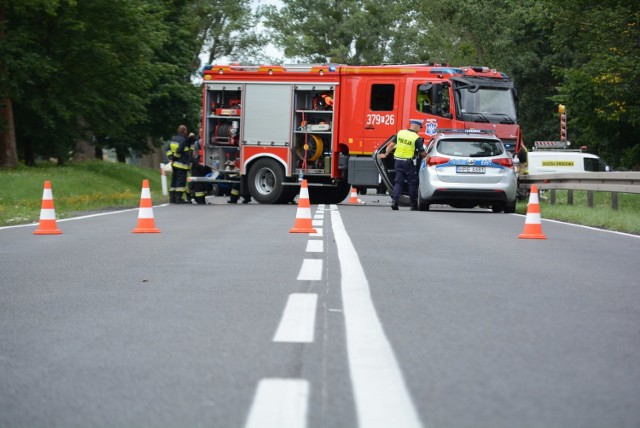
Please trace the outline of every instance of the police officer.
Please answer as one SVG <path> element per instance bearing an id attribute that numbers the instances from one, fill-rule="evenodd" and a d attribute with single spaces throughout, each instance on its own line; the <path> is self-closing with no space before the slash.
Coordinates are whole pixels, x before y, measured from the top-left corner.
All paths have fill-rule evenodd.
<path id="1" fill-rule="evenodd" d="M 381 158 L 385 158 L 390 155 L 392 150 L 395 148 L 395 181 L 393 190 L 391 194 L 393 210 L 398 210 L 398 201 L 400 197 L 404 180 L 406 179 L 409 187 L 411 210 L 417 210 L 417 204 L 418 182 L 416 168 L 414 164 L 414 158 L 417 152 L 423 158 L 426 154 L 423 146 L 424 142 L 423 137 L 419 137 L 418 132 L 422 127 L 424 121 L 416 119 L 411 119 L 409 129 L 403 129 L 396 134 L 387 146 L 385 152 L 378 155 Z"/>
<path id="2" fill-rule="evenodd" d="M 172 137 L 169 149 L 166 154 L 172 166 L 172 175 L 170 187 L 170 203 L 181 204 L 188 203 L 181 196 L 187 191 L 187 176 L 191 166 L 191 147 L 187 137 L 187 127 L 181 124 L 178 128 L 178 134 Z"/>

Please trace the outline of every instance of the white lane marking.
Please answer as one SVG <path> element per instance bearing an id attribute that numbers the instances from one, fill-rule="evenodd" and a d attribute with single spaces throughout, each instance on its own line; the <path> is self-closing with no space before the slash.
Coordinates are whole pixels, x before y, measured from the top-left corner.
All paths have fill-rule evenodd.
<path id="1" fill-rule="evenodd" d="M 322 237 L 323 235 L 323 229 L 321 228 L 317 228 L 316 226 L 316 233 L 310 233 L 309 236 L 314 237 Z"/>
<path id="2" fill-rule="evenodd" d="M 346 329 L 347 349 L 351 378 L 356 405 L 356 410 L 360 428 L 397 426 L 406 428 L 422 426 L 389 341 L 386 337 L 372 301 L 369 285 L 355 249 L 347 233 L 338 211 L 331 211 L 331 221 L 340 263 L 343 307 Z"/>
<path id="3" fill-rule="evenodd" d="M 314 252 L 319 253 L 323 252 L 323 241 L 321 240 L 309 240 L 307 243 L 306 252 Z"/>
<path id="4" fill-rule="evenodd" d="M 313 343 L 316 314 L 317 300 L 317 294 L 307 293 L 294 293 L 289 296 L 283 315 L 273 339 L 274 342 L 305 343 Z"/>
<path id="5" fill-rule="evenodd" d="M 280 428 L 284 427 L 295 428 L 305 428 L 307 424 L 307 411 L 310 392 L 309 381 L 302 379 L 265 378 L 261 380 L 258 384 L 251 409 L 245 427 L 250 428 Z"/>
<path id="6" fill-rule="evenodd" d="M 313 281 L 322 279 L 322 273 L 323 259 L 304 259 L 297 279 L 303 281 Z"/>
<path id="7" fill-rule="evenodd" d="M 324 219 L 324 213 L 320 213 L 316 212 L 315 216 L 314 214 L 314 219 L 320 219 L 318 220 Z"/>
<path id="8" fill-rule="evenodd" d="M 323 220 L 318 220 L 314 219 L 313 221 L 312 219 L 312 225 L 313 227 L 318 226 L 323 226 Z"/>

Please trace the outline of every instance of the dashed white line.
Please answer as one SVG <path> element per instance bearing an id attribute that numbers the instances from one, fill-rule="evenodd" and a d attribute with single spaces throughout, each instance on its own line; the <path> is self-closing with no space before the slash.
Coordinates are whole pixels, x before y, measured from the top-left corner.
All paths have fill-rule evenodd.
<path id="1" fill-rule="evenodd" d="M 316 233 L 310 233 L 309 236 L 314 237 L 322 237 L 323 235 L 323 229 L 321 228 L 316 227 Z"/>
<path id="2" fill-rule="evenodd" d="M 322 253 L 323 251 L 323 241 L 321 240 L 309 240 L 307 243 L 306 252 Z"/>
<path id="3" fill-rule="evenodd" d="M 331 212 L 331 221 L 340 262 L 342 299 L 346 330 L 347 350 L 350 372 L 356 407 L 356 411 L 360 428 L 403 427 L 407 428 L 422 427 L 421 423 L 390 344 L 385 334 L 373 304 L 368 283 L 356 251 L 346 231 L 338 210 Z"/>
<path id="4" fill-rule="evenodd" d="M 322 273 L 323 259 L 304 259 L 299 273 L 297 279 L 303 281 L 314 281 L 322 279 Z"/>
<path id="5" fill-rule="evenodd" d="M 303 428 L 307 426 L 307 411 L 310 392 L 309 381 L 302 379 L 265 378 L 260 381 L 256 390 L 253 403 L 245 427 L 249 428 Z"/>
<path id="6" fill-rule="evenodd" d="M 308 293 L 294 293 L 289 296 L 283 315 L 273 339 L 274 342 L 305 343 L 313 343 L 314 339 L 314 334 L 317 302 L 318 294 Z"/>

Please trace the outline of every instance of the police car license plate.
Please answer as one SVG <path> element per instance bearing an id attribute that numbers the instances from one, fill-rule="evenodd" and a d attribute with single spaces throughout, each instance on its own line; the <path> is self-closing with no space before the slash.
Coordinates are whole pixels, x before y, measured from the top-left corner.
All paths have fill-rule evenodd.
<path id="1" fill-rule="evenodd" d="M 457 166 L 456 168 L 456 172 L 459 173 L 482 174 L 484 174 L 486 168 L 483 166 Z"/>

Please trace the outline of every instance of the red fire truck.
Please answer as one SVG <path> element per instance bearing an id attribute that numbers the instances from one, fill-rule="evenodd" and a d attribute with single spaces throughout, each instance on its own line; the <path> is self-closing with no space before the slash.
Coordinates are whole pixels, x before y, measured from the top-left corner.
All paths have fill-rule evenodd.
<path id="1" fill-rule="evenodd" d="M 369 66 L 315 65 L 211 65 L 204 68 L 201 159 L 214 170 L 214 177 L 207 180 L 228 183 L 239 182 L 243 193 L 249 193 L 259 203 L 289 203 L 299 194 L 299 177 L 307 178 L 311 203 L 339 203 L 347 197 L 351 187 L 372 188 L 380 186 L 380 178 L 371 154 L 389 138 L 407 125 L 410 118 L 425 119 L 424 136 L 435 134 L 437 128 L 480 129 L 493 130 L 511 152 L 517 151 L 522 139 L 517 120 L 517 94 L 512 80 L 503 73 L 483 67 L 454 67 L 435 65 L 391 65 Z"/>

